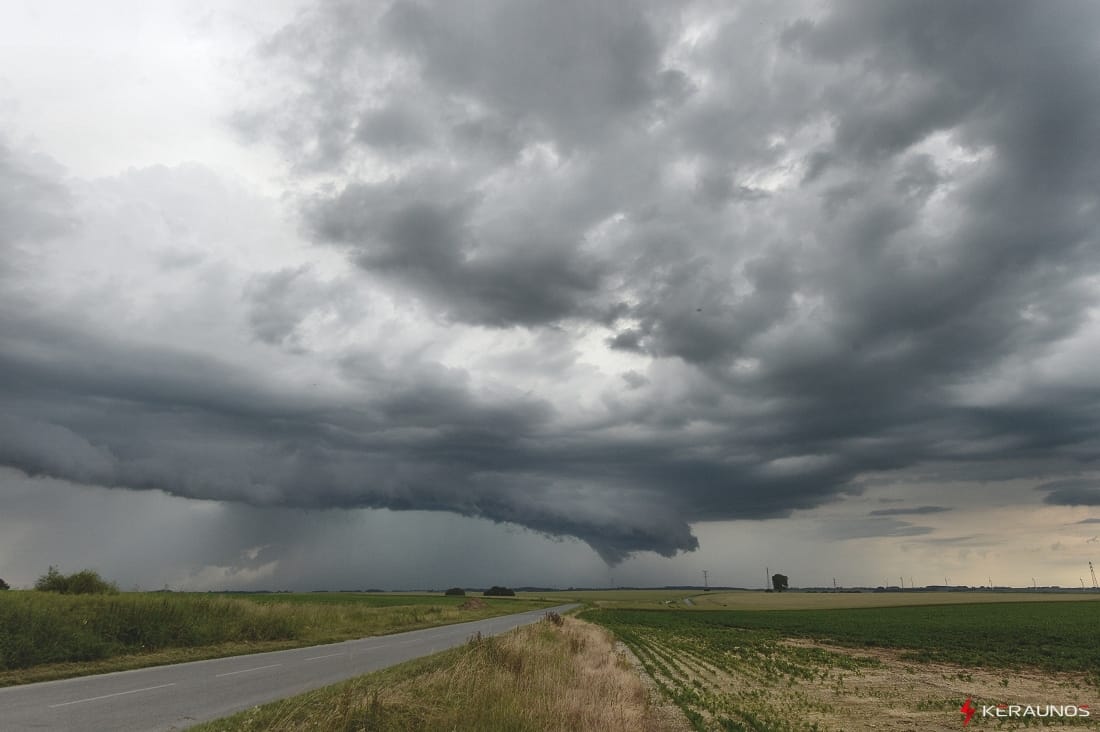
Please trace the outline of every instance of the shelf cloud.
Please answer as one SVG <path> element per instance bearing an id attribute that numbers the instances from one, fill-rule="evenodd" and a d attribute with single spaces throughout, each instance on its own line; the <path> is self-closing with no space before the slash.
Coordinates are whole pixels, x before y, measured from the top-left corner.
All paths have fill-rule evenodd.
<path id="1" fill-rule="evenodd" d="M 1051 506 L 1100 506 L 1098 483 L 1089 476 L 1100 450 L 1100 97 L 1100 6 L 1093 3 L 842 3 L 422 2 L 322 2 L 307 6 L 237 60 L 239 78 L 251 80 L 223 117 L 239 143 L 278 157 L 280 194 L 266 197 L 203 163 L 132 168 L 111 176 L 78 176 L 8 135 L 0 152 L 0 465 L 71 482 L 270 507 L 444 511 L 583 540 L 612 565 L 642 551 L 669 556 L 698 549 L 698 522 L 782 518 L 861 494 L 868 474 L 983 481 L 1031 479 Z M 956 507 L 913 493 L 905 506 L 873 510 L 846 529 L 848 536 L 919 536 L 933 531 L 893 517 L 945 515 Z"/>

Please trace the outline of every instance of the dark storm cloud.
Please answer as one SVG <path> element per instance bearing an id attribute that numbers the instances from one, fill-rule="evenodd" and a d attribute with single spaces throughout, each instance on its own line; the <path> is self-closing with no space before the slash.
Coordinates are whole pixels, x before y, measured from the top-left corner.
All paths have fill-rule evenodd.
<path id="1" fill-rule="evenodd" d="M 1100 506 L 1100 480 L 1092 479 L 1071 479 L 1048 483 L 1038 486 L 1036 490 L 1048 493 L 1043 499 L 1045 503 L 1056 505 L 1079 506 Z"/>
<path id="2" fill-rule="evenodd" d="M 469 220 L 477 202 L 456 182 L 414 181 L 400 185 L 349 185 L 336 198 L 319 200 L 307 207 L 306 220 L 315 236 L 347 248 L 356 263 L 371 273 L 403 283 L 458 320 L 494 325 L 537 324 L 555 321 L 583 308 L 583 303 L 598 292 L 607 265 L 584 254 L 571 240 L 556 240 L 564 232 L 527 230 L 522 235 L 514 229 L 498 233 L 479 232 Z"/>
<path id="3" fill-rule="evenodd" d="M 868 514 L 871 516 L 887 516 L 910 515 L 923 515 L 946 512 L 951 510 L 950 508 L 941 506 L 918 506 L 920 507 L 881 509 L 873 510 Z"/>
<path id="4" fill-rule="evenodd" d="M 518 523 L 548 534 L 576 536 L 589 542 L 608 560 L 619 560 L 629 551 L 654 550 L 666 554 L 697 545 L 684 520 L 665 514 L 659 490 L 649 485 L 594 488 L 556 465 L 583 459 L 604 460 L 545 431 L 554 410 L 540 399 L 485 402 L 470 394 L 463 371 L 411 365 L 388 372 L 369 356 L 345 359 L 344 375 L 355 391 L 320 397 L 304 383 L 271 381 L 211 358 L 86 335 L 81 330 L 9 317 L 0 321 L 0 400 L 6 407 L 0 426 L 0 462 L 33 475 L 46 475 L 92 484 L 164 491 L 190 497 L 298 507 L 382 507 L 444 511 Z"/>
<path id="5" fill-rule="evenodd" d="M 0 134 L 0 255 L 4 260 L 0 265 L 0 272 L 12 265 L 13 247 L 60 234 L 71 228 L 73 219 L 71 195 L 60 179 L 59 167 L 50 160 L 21 152 Z"/>
<path id="6" fill-rule="evenodd" d="M 650 25 L 636 3 L 620 2 L 591 3 L 579 0 L 519 4 L 494 0 L 473 8 L 446 3 L 426 5 L 416 2 L 395 2 L 382 18 L 382 30 L 400 51 L 411 55 L 422 70 L 425 84 L 448 94 L 471 95 L 517 125 L 532 124 L 535 135 L 548 134 L 567 143 L 585 143 L 614 133 L 612 125 L 649 102 L 660 90 L 659 59 L 661 48 Z"/>
<path id="7" fill-rule="evenodd" d="M 1094 364 L 1100 185 L 1100 6 L 1093 4 L 841 3 L 818 7 L 759 3 L 725 6 L 486 1 L 477 4 L 321 2 L 268 41 L 256 61 L 271 94 L 236 115 L 241 132 L 276 145 L 289 163 L 302 230 L 320 251 L 343 253 L 364 292 L 378 293 L 429 327 L 453 327 L 454 351 L 408 356 L 382 338 L 346 341 L 321 357 L 340 377 L 320 386 L 234 366 L 224 359 L 88 333 L 13 298 L 0 317 L 1 460 L 20 469 L 83 481 L 268 505 L 445 510 L 583 538 L 611 562 L 642 549 L 668 554 L 697 547 L 692 521 L 783 517 L 861 490 L 867 472 L 988 480 L 1027 477 L 1042 481 L 1080 473 L 1100 455 L 1100 384 Z M 253 340 L 307 356 L 301 338 L 308 317 L 341 298 L 307 270 L 290 268 L 253 276 L 242 295 Z M 532 353 L 510 370 L 517 385 L 535 374 L 561 376 L 515 392 L 487 387 L 474 362 L 506 339 L 528 337 Z M 886 509 L 838 528 L 847 536 L 916 536 L 933 530 L 889 517 L 934 512 L 910 496 L 912 508 Z M 1095 485 L 1046 484 L 1047 503 L 1097 503 Z"/>
<path id="8" fill-rule="evenodd" d="M 365 314 L 355 300 L 347 283 L 340 281 L 326 281 L 320 278 L 307 266 L 299 266 L 254 275 L 245 288 L 244 296 L 248 304 L 248 321 L 255 338 L 268 344 L 282 346 L 292 351 L 302 352 L 301 330 L 305 321 L 311 317 L 327 317 L 350 322 Z"/>

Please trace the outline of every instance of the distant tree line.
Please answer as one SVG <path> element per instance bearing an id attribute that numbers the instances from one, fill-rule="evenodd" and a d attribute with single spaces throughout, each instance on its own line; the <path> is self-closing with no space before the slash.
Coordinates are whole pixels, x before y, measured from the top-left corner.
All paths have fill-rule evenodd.
<path id="1" fill-rule="evenodd" d="M 515 592 L 509 588 L 498 586 L 493 586 L 483 592 L 483 596 L 515 596 Z"/>
<path id="2" fill-rule="evenodd" d="M 10 590 L 10 586 L 1 578 L 0 579 L 0 591 Z"/>

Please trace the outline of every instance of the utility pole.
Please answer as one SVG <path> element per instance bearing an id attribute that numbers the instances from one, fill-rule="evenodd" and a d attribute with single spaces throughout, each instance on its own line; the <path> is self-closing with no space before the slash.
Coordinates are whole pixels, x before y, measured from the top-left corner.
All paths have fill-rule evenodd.
<path id="1" fill-rule="evenodd" d="M 1095 590 L 1100 589 L 1100 585 L 1098 585 L 1097 578 L 1093 564 L 1090 560 L 1089 565 L 1092 581 L 1093 589 Z"/>
<path id="2" fill-rule="evenodd" d="M 833 582 L 834 592 L 838 590 L 837 585 L 836 579 L 837 578 L 833 577 Z"/>
<path id="3" fill-rule="evenodd" d="M 770 568 L 766 567 L 766 575 L 765 590 L 769 589 L 771 586 Z"/>
<path id="4" fill-rule="evenodd" d="M 704 579 L 704 588 L 705 590 L 709 590 L 708 579 L 708 571 L 706 570 L 702 570 L 703 575 Z"/>

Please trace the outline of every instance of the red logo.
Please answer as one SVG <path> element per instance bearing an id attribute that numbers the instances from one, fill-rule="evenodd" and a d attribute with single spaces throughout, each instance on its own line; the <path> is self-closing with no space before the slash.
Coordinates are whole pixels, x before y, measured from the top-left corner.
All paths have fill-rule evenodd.
<path id="1" fill-rule="evenodd" d="M 959 710 L 964 716 L 963 727 L 968 726 L 977 710 L 972 704 L 971 698 L 969 696 Z"/>

